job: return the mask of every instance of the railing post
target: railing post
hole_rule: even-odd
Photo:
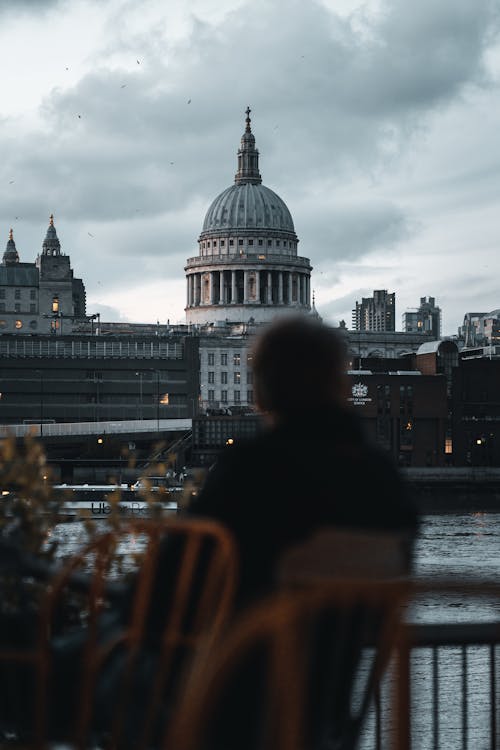
[[[394,683],[395,694],[393,704],[396,708],[394,735],[395,742],[391,743],[395,750],[411,750],[410,701],[411,703],[410,684],[410,649],[409,645],[410,639],[410,626],[406,625],[402,630],[396,649],[396,671]]]

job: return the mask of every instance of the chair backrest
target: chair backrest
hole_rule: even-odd
[[[132,521],[98,536],[77,554],[71,557],[50,582],[40,604],[37,639],[31,648],[4,649],[0,654],[0,661],[31,667],[35,688],[35,729],[26,736],[32,747],[45,747],[48,740],[69,741],[73,747],[88,747],[90,732],[105,733],[107,747],[125,747],[129,741],[136,748],[145,747],[164,706],[167,681],[171,683],[169,700],[173,701],[178,674],[188,668],[189,660],[198,648],[205,647],[219,634],[231,612],[238,577],[236,548],[231,535],[222,525],[208,520],[169,518],[165,519]],[[134,543],[138,550],[133,586],[129,588],[116,583],[123,554],[133,554]],[[125,622],[112,618],[117,590],[128,592]],[[58,724],[59,717],[65,719],[64,726]]]
[[[350,580],[278,594],[247,612],[210,654],[200,659],[197,668],[193,669],[164,745],[165,750],[276,750],[308,750],[313,747],[338,748],[344,750],[355,748],[369,701],[397,642],[406,586],[403,582],[365,582]]]
[[[278,562],[276,570],[276,581],[278,586],[290,586],[306,584],[323,583],[334,578],[344,578],[382,580],[394,579],[408,575],[410,569],[411,549],[411,541],[407,534],[401,532],[371,531],[333,527],[324,527],[314,532],[304,540],[286,549]]]

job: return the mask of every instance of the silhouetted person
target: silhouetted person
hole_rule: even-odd
[[[279,557],[288,546],[305,538],[314,530],[326,525],[365,530],[406,531],[411,541],[417,531],[417,513],[407,487],[389,453],[366,439],[360,418],[348,404],[347,350],[344,338],[339,331],[312,318],[296,316],[281,319],[266,328],[255,342],[252,362],[256,405],[264,418],[264,429],[253,439],[234,443],[224,449],[208,474],[203,487],[186,512],[213,518],[226,524],[234,534],[239,546],[241,561],[240,603],[244,604],[272,588],[274,568]]]

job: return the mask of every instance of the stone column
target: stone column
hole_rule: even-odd
[[[306,303],[309,307],[310,305],[310,279],[309,275],[305,275],[306,283]]]
[[[213,274],[212,272],[208,272],[208,295],[207,300],[205,304],[211,305],[213,297],[212,298],[213,292]]]
[[[236,304],[236,271],[232,269],[231,274],[231,304]]]
[[[283,272],[279,270],[278,279],[278,304],[283,304]]]
[[[272,272],[268,270],[267,275],[267,302],[268,304],[272,304]]]
[[[186,279],[187,285],[187,307],[190,307],[190,292],[191,288],[190,285],[190,281],[191,277],[189,276],[188,275]]]
[[[219,271],[219,304],[223,304],[224,302],[224,275],[223,271]]]
[[[288,272],[288,296],[289,304],[292,304],[293,301],[292,296],[293,280],[293,276],[292,272]]]
[[[244,273],[243,290],[243,303],[246,304],[248,303],[248,271],[244,269],[243,275]]]
[[[259,305],[260,303],[260,271],[256,270],[255,273],[255,289],[256,301]]]

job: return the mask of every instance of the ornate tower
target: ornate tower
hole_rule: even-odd
[[[255,138],[251,130],[250,108],[246,109],[246,126],[238,152],[238,167],[234,183],[215,198],[207,212],[198,242],[199,254],[187,260],[185,268],[187,280],[187,295],[186,318],[188,323],[201,324],[219,321],[246,322],[253,319],[256,323],[268,322],[279,314],[289,312],[310,312],[310,274],[312,270],[309,259],[297,255],[298,240],[290,212],[282,199],[263,184],[259,170],[259,153],[255,146]]]
[[[12,227],[9,232],[9,238],[4,252],[2,261],[2,265],[10,266],[19,263],[19,255],[13,237],[13,232]]]

